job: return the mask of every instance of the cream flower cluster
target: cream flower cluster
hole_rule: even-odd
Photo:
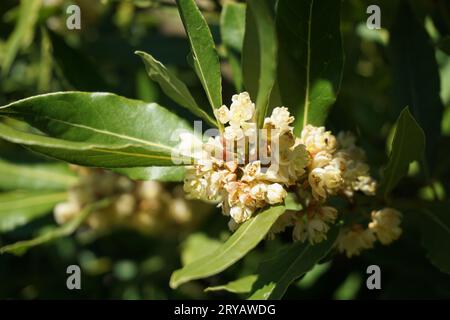
[[[170,192],[159,182],[151,181],[133,181],[126,177],[118,175],[108,171],[74,166],[73,168],[80,178],[79,183],[69,190],[67,201],[59,204],[54,208],[54,216],[57,224],[64,224],[78,215],[85,206],[105,198],[111,199],[111,204],[104,208],[92,212],[85,221],[85,225],[94,230],[105,231],[115,227],[124,226],[148,233],[155,233],[169,229],[175,229],[179,227],[184,227],[192,223],[194,219],[192,212],[191,204],[184,200],[182,190]],[[195,218],[201,217],[198,213]]]
[[[400,227],[401,219],[401,213],[395,209],[389,208],[385,208],[378,211],[373,211],[371,215],[372,221],[368,224],[368,228],[364,228],[361,224],[355,224],[350,228],[346,228],[342,230],[338,238],[337,246],[341,252],[345,252],[348,257],[359,255],[362,250],[373,248],[374,244],[377,239],[384,245],[388,245],[399,238],[402,232]]]
[[[193,166],[189,167],[185,180],[184,188],[189,198],[218,202],[224,214],[231,217],[229,225],[232,230],[253,216],[258,209],[283,202],[289,192],[295,193],[303,208],[299,211],[287,211],[278,219],[269,232],[270,238],[292,226],[294,241],[308,241],[313,245],[326,239],[328,230],[338,219],[338,210],[326,204],[330,196],[338,196],[351,200],[356,191],[369,195],[374,195],[376,190],[376,181],[370,176],[369,167],[365,160],[365,152],[355,145],[355,137],[350,133],[342,132],[335,136],[324,128],[306,124],[299,137],[295,136],[291,125],[294,120],[286,107],[275,107],[270,116],[265,119],[262,128],[257,128],[255,121],[255,107],[247,92],[233,96],[230,108],[223,106],[214,112],[216,117],[225,127],[220,136],[209,139],[206,143],[190,138],[185,140],[184,146],[200,145],[200,152],[194,154],[200,158]],[[395,218],[384,209],[373,214],[373,219],[366,234],[357,226],[339,236],[339,250],[356,254],[378,238],[384,245],[398,238],[401,232],[399,215]],[[261,159],[261,149],[271,159],[269,164]],[[229,146],[246,146],[236,150],[230,154]],[[259,139],[253,144],[255,134]]]
[[[341,132],[337,137],[333,136],[330,131],[325,131],[325,127],[314,127],[308,124],[303,130],[301,134],[301,141],[305,146],[312,158],[309,170],[308,181],[312,189],[312,194],[315,199],[320,200],[325,200],[328,195],[335,195],[340,193],[352,198],[354,191],[361,191],[367,195],[374,195],[376,188],[376,183],[371,177],[369,171],[369,167],[365,162],[365,154],[363,150],[355,145],[355,137],[350,133]]]
[[[189,198],[218,201],[224,214],[231,217],[230,225],[232,228],[250,218],[257,209],[283,202],[287,194],[287,189],[295,184],[299,176],[303,175],[309,162],[309,156],[305,148],[293,134],[293,129],[290,125],[294,119],[289,113],[287,108],[275,108],[270,118],[266,118],[263,129],[267,132],[266,136],[255,142],[256,133],[255,112],[255,106],[251,101],[247,92],[233,96],[230,108],[223,106],[216,111],[216,117],[222,124],[227,124],[221,137],[212,138],[202,147],[205,151],[197,164],[188,170],[185,180],[184,189],[187,193]],[[260,147],[269,154],[273,151],[270,164],[265,165],[257,158]],[[226,146],[240,145],[246,141],[254,141],[243,148],[229,151]],[[273,145],[280,151],[275,153]],[[252,161],[244,161],[248,158],[256,159]],[[231,157],[223,157],[222,155],[231,155]]]

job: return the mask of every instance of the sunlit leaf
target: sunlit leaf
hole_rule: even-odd
[[[280,0],[278,4],[276,21],[279,41],[279,53],[278,82],[280,94],[283,105],[287,106],[295,117],[295,132],[299,133],[305,124],[310,124],[318,126],[324,124],[330,107],[334,102],[340,87],[344,61],[340,29],[340,9],[341,1],[297,0]]]
[[[238,230],[224,243],[218,248],[202,258],[193,262],[179,270],[175,271],[172,275],[170,282],[170,287],[175,288],[184,283],[189,281],[208,277],[221,272],[239,260],[257,245],[264,237],[280,215],[285,211],[284,206],[274,206],[259,213],[240,226]]]
[[[18,189],[29,190],[65,190],[78,181],[73,173],[69,171],[67,165],[61,164],[16,164],[5,161],[0,158],[0,189],[7,190],[14,190]]]
[[[196,4],[194,0],[177,0],[177,4],[189,41],[194,62],[195,70],[202,84],[212,108],[219,108],[222,104],[222,92],[221,75],[219,59],[209,27]]]
[[[209,125],[213,126],[217,125],[216,121],[212,118],[203,110],[198,106],[195,100],[184,83],[180,80],[161,63],[149,54],[139,51],[135,53],[141,57],[145,64],[147,72],[151,79],[157,82],[160,86],[164,93],[177,103],[190,111],[195,115],[206,121]]]
[[[178,137],[181,130],[189,130],[188,124],[174,114],[154,103],[145,103],[140,101],[127,99],[113,94],[103,93],[66,92],[41,95],[21,100],[0,108],[0,115],[25,121],[44,134],[24,132],[0,123],[0,136],[6,140],[24,145],[30,149],[61,160],[81,165],[111,168],[121,167],[172,166],[179,155],[174,148],[179,143]]]
[[[5,232],[10,231],[44,215],[50,213],[56,204],[63,201],[67,198],[67,192],[60,192],[56,193],[37,191],[24,191],[22,192],[14,192],[0,193],[0,232]]]
[[[219,240],[211,238],[206,235],[202,233],[194,233],[189,236],[182,245],[181,260],[183,266],[187,265],[205,256],[219,248],[221,244]]]
[[[243,293],[247,293],[251,291],[253,285],[256,281],[258,277],[257,275],[249,275],[230,282],[224,285],[217,286],[211,287],[206,288],[205,291],[225,291],[238,294]]]

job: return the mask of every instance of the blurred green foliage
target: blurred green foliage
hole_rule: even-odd
[[[207,102],[200,83],[188,64],[189,45],[173,1],[154,0],[114,1],[73,1],[1,0],[0,5],[0,106],[39,93],[67,90],[110,91],[127,97],[157,102],[192,120],[192,115],[169,100],[155,83],[147,77],[141,61],[133,52],[139,50],[150,52],[187,84],[197,101]],[[246,296],[219,291],[204,292],[204,288],[217,286],[254,273],[263,254],[269,254],[282,245],[280,240],[262,243],[241,261],[220,275],[182,286],[176,290],[170,290],[168,280],[173,270],[177,269],[184,263],[196,253],[184,251],[199,239],[207,239],[199,245],[213,244],[227,234],[226,220],[217,212],[208,218],[193,235],[182,234],[172,238],[156,238],[121,229],[100,237],[83,234],[61,239],[30,250],[22,256],[0,255],[0,299],[111,298],[116,299],[233,298]],[[418,24],[426,33],[422,34],[436,60],[439,75],[422,74],[419,88],[433,76],[439,77],[443,117],[439,128],[433,127],[436,155],[427,172],[428,185],[424,188],[420,183],[423,170],[410,170],[408,175],[395,190],[395,195],[405,201],[403,234],[400,240],[389,247],[378,247],[350,260],[341,255],[316,267],[288,289],[285,299],[313,298],[354,299],[429,298],[450,298],[450,277],[440,271],[427,260],[425,250],[417,240],[420,236],[416,221],[419,214],[414,207],[414,198],[442,201],[440,213],[449,215],[450,171],[450,60],[449,52],[450,22],[450,2],[443,0],[409,0]],[[330,113],[326,126],[333,131],[350,130],[357,134],[359,143],[366,151],[375,177],[380,178],[382,167],[386,164],[394,130],[393,125],[405,105],[398,102],[398,79],[393,76],[393,61],[401,62],[404,57],[392,58],[388,45],[392,39],[391,30],[400,1],[383,1],[345,0],[341,9],[341,25],[345,56],[344,75],[338,98]],[[219,28],[223,1],[202,0],[199,4],[210,26],[222,57],[223,87],[223,101],[229,101],[236,88],[242,87],[242,76],[237,74],[240,51],[239,38],[221,39]],[[53,222],[50,214],[12,231],[0,234],[0,245],[31,237]],[[16,163],[50,162],[15,146],[0,140],[0,157]],[[82,8],[82,30],[69,30],[65,27],[66,7],[75,2]],[[83,269],[82,290],[69,291],[66,287],[66,267],[76,263]],[[366,269],[369,264],[378,264],[382,271],[382,290],[369,291],[365,285]],[[378,4],[382,11],[382,30],[370,30],[365,27],[366,9],[369,4]],[[404,38],[400,33],[401,40],[415,42]]]

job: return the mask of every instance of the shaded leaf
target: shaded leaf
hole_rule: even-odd
[[[242,57],[244,86],[249,92],[251,97],[256,100],[257,117],[259,126],[262,127],[263,122],[268,110],[270,94],[275,81],[276,73],[277,51],[277,43],[275,26],[269,6],[266,0],[249,0],[246,12],[246,25]]]
[[[450,274],[450,215],[448,210],[449,206],[449,203],[435,203],[430,205],[421,212],[419,216],[420,222],[418,223],[422,234],[422,245],[427,251],[427,255],[432,264],[445,273]]]
[[[439,139],[441,130],[441,122],[443,111],[443,107],[440,97],[440,82],[437,62],[436,61],[434,48],[428,35],[422,24],[415,16],[410,6],[407,1],[401,1],[393,24],[390,30],[390,39],[389,46],[393,76],[394,87],[399,106],[409,106],[412,114],[424,131],[427,143],[426,154],[430,165],[432,165],[437,151],[437,143]]]
[[[50,213],[55,205],[60,202],[66,200],[67,196],[66,192],[53,193],[33,191],[29,191],[25,192],[16,192],[0,193],[0,232],[5,232],[10,231],[44,215]]]
[[[450,55],[450,36],[448,35],[444,37],[438,42],[438,48],[444,52],[448,55]]]
[[[203,110],[198,106],[195,100],[184,83],[180,80],[164,66],[164,65],[149,54],[139,51],[135,53],[141,57],[145,64],[147,72],[150,78],[158,83],[165,94],[177,103],[190,111],[195,115],[203,119],[210,125],[214,127],[217,126],[216,121],[212,118]]]
[[[423,159],[423,154],[425,147],[425,136],[422,130],[409,111],[407,106],[401,113],[397,121],[396,128],[388,163],[383,172],[383,180],[382,178],[380,189],[385,195],[392,191],[398,183],[408,172],[409,164],[415,160],[419,161]]]
[[[295,119],[294,128],[298,135],[305,124],[310,124],[318,126],[324,124],[331,105],[335,102],[341,83],[344,60],[340,29],[340,11],[341,1],[295,0],[280,0],[278,4],[276,21],[279,43],[279,51],[278,84],[282,103],[289,108]]]
[[[328,254],[334,245],[339,231],[339,227],[335,226],[327,233],[327,239],[318,244],[312,245],[308,242],[303,243],[297,242],[279,251],[279,253],[271,259],[263,261],[258,269],[257,275],[258,277],[252,288],[252,292],[249,299],[281,299],[291,283],[313,268],[320,260]]]
[[[177,0],[177,4],[180,15],[190,43],[191,51],[194,62],[195,70],[202,84],[212,108],[219,108],[222,104],[222,94],[221,75],[219,59],[209,27],[196,4],[194,0]]]
[[[171,277],[170,285],[173,289],[180,285],[189,281],[208,277],[221,272],[239,260],[257,245],[264,237],[280,215],[285,211],[284,206],[273,206],[259,213],[240,226],[236,232],[232,234],[230,238],[217,249],[200,259],[174,272]]]
[[[90,91],[109,90],[110,87],[98,70],[98,67],[84,54],[77,49],[69,46],[63,38],[51,30],[47,30],[50,37],[54,60],[62,76],[69,84],[69,88],[84,91]]]

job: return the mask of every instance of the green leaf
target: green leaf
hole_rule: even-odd
[[[33,191],[20,192],[16,192],[0,193],[0,232],[5,232],[10,231],[44,215],[50,213],[54,206],[58,203],[66,200],[67,196],[66,192],[53,193]]]
[[[87,206],[74,218],[65,224],[47,231],[33,239],[21,241],[1,247],[0,248],[0,254],[7,253],[15,254],[20,255],[24,254],[27,250],[35,246],[50,242],[56,239],[70,235],[83,223],[90,213],[96,210],[104,207],[109,204],[109,200],[106,199]]]
[[[344,59],[342,45],[340,29],[340,11],[341,1],[295,0],[279,0],[276,20],[279,43],[279,51],[278,82],[281,99],[283,104],[290,109],[291,114],[295,116],[294,131],[298,134],[307,123],[318,126],[324,124],[331,105],[335,102],[337,93],[339,90],[342,77]]]
[[[120,174],[125,175],[134,180],[152,180],[164,182],[182,182],[184,178],[185,174],[185,167],[179,166],[176,167],[174,166],[163,167],[159,166],[154,166],[150,167],[146,167],[124,168],[115,168],[111,170]]]
[[[227,2],[224,6],[221,15],[220,25],[221,27],[221,34],[222,42],[228,47],[238,52],[241,52],[243,44],[245,31],[245,21],[246,5],[242,3]]]
[[[324,257],[328,254],[334,245],[339,231],[339,227],[335,226],[328,232],[327,239],[318,244],[312,245],[308,242],[303,243],[297,242],[284,249],[280,250],[278,254],[271,259],[266,260],[261,263],[257,273],[258,278],[253,287],[249,299],[281,299],[285,293],[290,284],[310,270]]]
[[[224,47],[225,54],[231,67],[232,75],[235,87],[238,92],[242,92],[242,69],[240,61],[240,54],[242,51],[245,29],[245,20],[246,4],[238,3],[226,2],[221,13],[220,25],[221,37]]]
[[[206,256],[210,252],[212,252],[216,250],[220,247],[221,243],[219,240],[211,238],[206,235],[202,233],[194,233],[188,237],[182,245],[181,261],[183,266],[187,265]]]
[[[173,273],[170,282],[170,286],[174,288],[189,281],[208,277],[219,273],[235,263],[244,256],[258,244],[264,237],[281,214],[285,211],[284,207],[279,205],[271,207],[259,213],[240,226],[236,232],[232,234],[230,238],[217,249],[209,254]]]
[[[275,25],[267,0],[249,0],[246,12],[246,25],[242,57],[244,85],[249,92],[252,98],[256,97],[256,104],[258,123],[261,128],[268,110],[270,94],[275,82],[276,74],[277,50],[277,43]]]
[[[20,4],[20,8],[18,20],[13,31],[8,39],[5,47],[5,51],[2,55],[2,62],[1,67],[3,76],[7,75],[14,60],[20,48],[28,46],[32,41],[34,34],[34,28],[39,16],[40,9],[42,2],[41,0],[22,0]]]
[[[249,275],[230,282],[224,285],[223,285],[205,288],[205,292],[212,291],[222,291],[222,290],[233,293],[239,294],[243,293],[247,293],[251,291],[253,285],[256,281],[258,277],[257,275]]]
[[[423,25],[415,16],[407,1],[401,1],[393,24],[390,30],[390,36],[389,49],[391,57],[391,63],[393,74],[393,82],[398,106],[409,106],[412,114],[424,131],[427,143],[426,153],[429,164],[433,164],[437,150],[441,129],[441,121],[443,113],[443,105],[440,99],[440,82],[434,47]]]
[[[22,144],[34,151],[62,160],[81,165],[111,168],[122,167],[173,166],[177,155],[175,146],[179,143],[177,136],[180,130],[189,130],[187,123],[167,110],[156,104],[127,99],[113,94],[102,93],[65,92],[41,95],[21,100],[0,108],[0,115],[25,121],[45,135],[25,132],[0,124],[0,137],[12,142]]]
[[[160,85],[164,93],[177,103],[190,111],[195,115],[201,118],[214,127],[217,126],[215,119],[211,118],[205,110],[202,110],[197,104],[195,100],[184,83],[180,80],[172,73],[160,62],[151,55],[141,51],[134,52],[141,57],[144,62],[149,77]]]
[[[202,84],[212,108],[219,108],[222,104],[222,92],[221,75],[219,59],[211,33],[207,23],[201,13],[194,0],[177,0],[177,4],[180,15],[190,43],[191,51],[194,62],[195,70]]]
[[[423,247],[427,250],[427,256],[434,266],[435,266],[443,272],[450,274],[450,215],[448,210],[449,206],[449,202],[443,203],[436,203],[431,204],[420,213],[419,217],[420,221],[418,224],[421,230]]]
[[[386,195],[393,190],[400,180],[407,174],[410,163],[416,160],[418,161],[422,160],[425,147],[425,136],[421,128],[409,111],[407,106],[401,113],[397,121],[396,128],[388,163],[383,172],[383,178],[381,182],[380,190]]]
[[[19,189],[26,190],[65,190],[77,182],[76,176],[68,170],[67,165],[54,163],[48,164],[15,164],[5,161],[0,158],[0,189],[7,190],[15,190]]]

